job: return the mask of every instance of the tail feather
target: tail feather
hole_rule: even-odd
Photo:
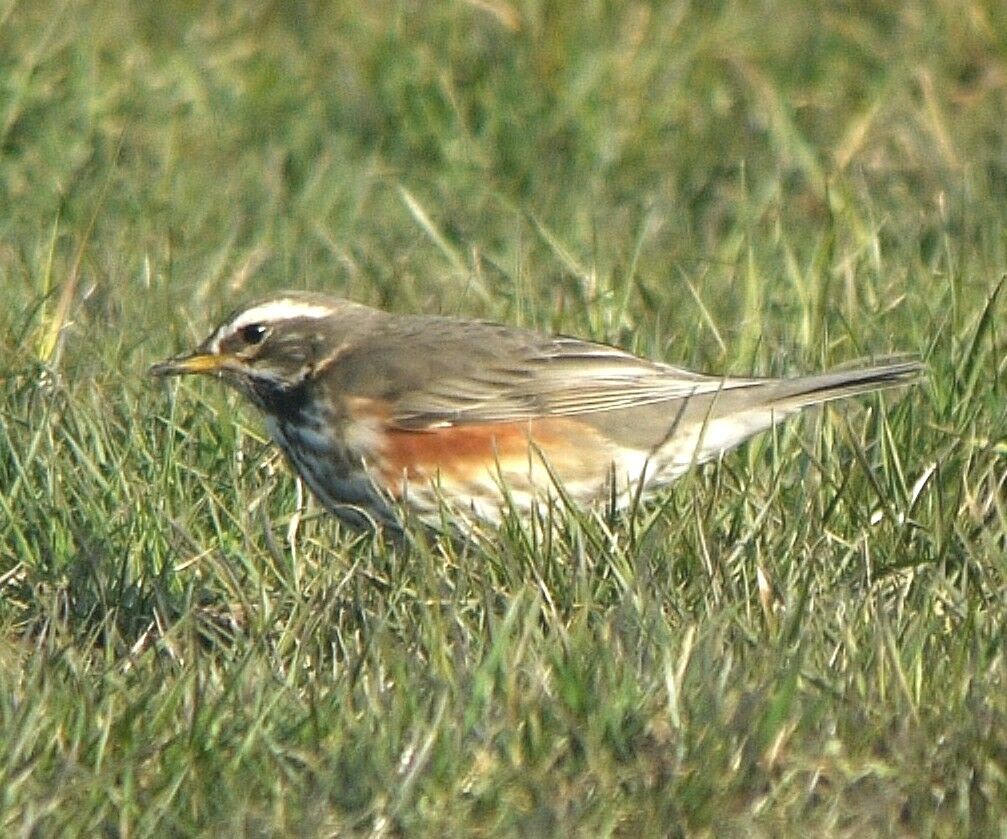
[[[917,359],[898,358],[874,366],[855,369],[836,370],[770,383],[763,384],[765,398],[764,405],[777,410],[794,410],[817,404],[879,390],[909,385],[920,379],[924,371],[924,365]]]
[[[911,384],[922,376],[924,368],[920,361],[903,357],[869,367],[831,371],[787,380],[757,379],[707,395],[683,409],[673,426],[653,449],[651,456],[657,465],[656,481],[667,482],[691,466],[714,458],[806,407],[859,394]]]

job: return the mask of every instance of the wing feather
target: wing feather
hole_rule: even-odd
[[[447,376],[428,382],[425,387],[402,395],[396,402],[392,417],[397,425],[414,429],[443,427],[459,423],[479,423],[523,421],[546,416],[573,416],[659,403],[755,384],[761,380],[707,376],[638,357],[614,347],[560,336],[525,348],[513,357],[496,359],[476,372]]]

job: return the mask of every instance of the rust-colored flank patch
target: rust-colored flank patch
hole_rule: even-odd
[[[389,429],[384,444],[383,473],[394,480],[405,478],[411,481],[439,476],[457,480],[467,480],[485,473],[524,473],[537,482],[540,478],[533,473],[544,472],[542,457],[562,481],[579,480],[599,473],[598,455],[607,457],[607,447],[596,430],[582,422],[565,418],[551,418],[531,421],[461,425],[420,431]]]

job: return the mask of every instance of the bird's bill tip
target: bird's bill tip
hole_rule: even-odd
[[[150,367],[148,372],[150,376],[161,377],[194,374],[213,373],[218,371],[226,364],[225,356],[196,351],[171,358]]]

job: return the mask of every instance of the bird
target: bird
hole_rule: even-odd
[[[151,366],[151,376],[213,375],[243,394],[264,416],[269,433],[299,477],[327,510],[354,527],[402,531],[404,516],[438,527],[449,508],[463,529],[478,524],[498,525],[509,508],[522,516],[560,498],[579,505],[608,504],[623,507],[809,406],[914,382],[923,375],[921,361],[897,356],[874,365],[785,379],[708,375],[641,357],[616,346],[562,335],[554,336],[489,321],[427,315],[395,314],[323,293],[286,290],[233,310],[196,348]]]

